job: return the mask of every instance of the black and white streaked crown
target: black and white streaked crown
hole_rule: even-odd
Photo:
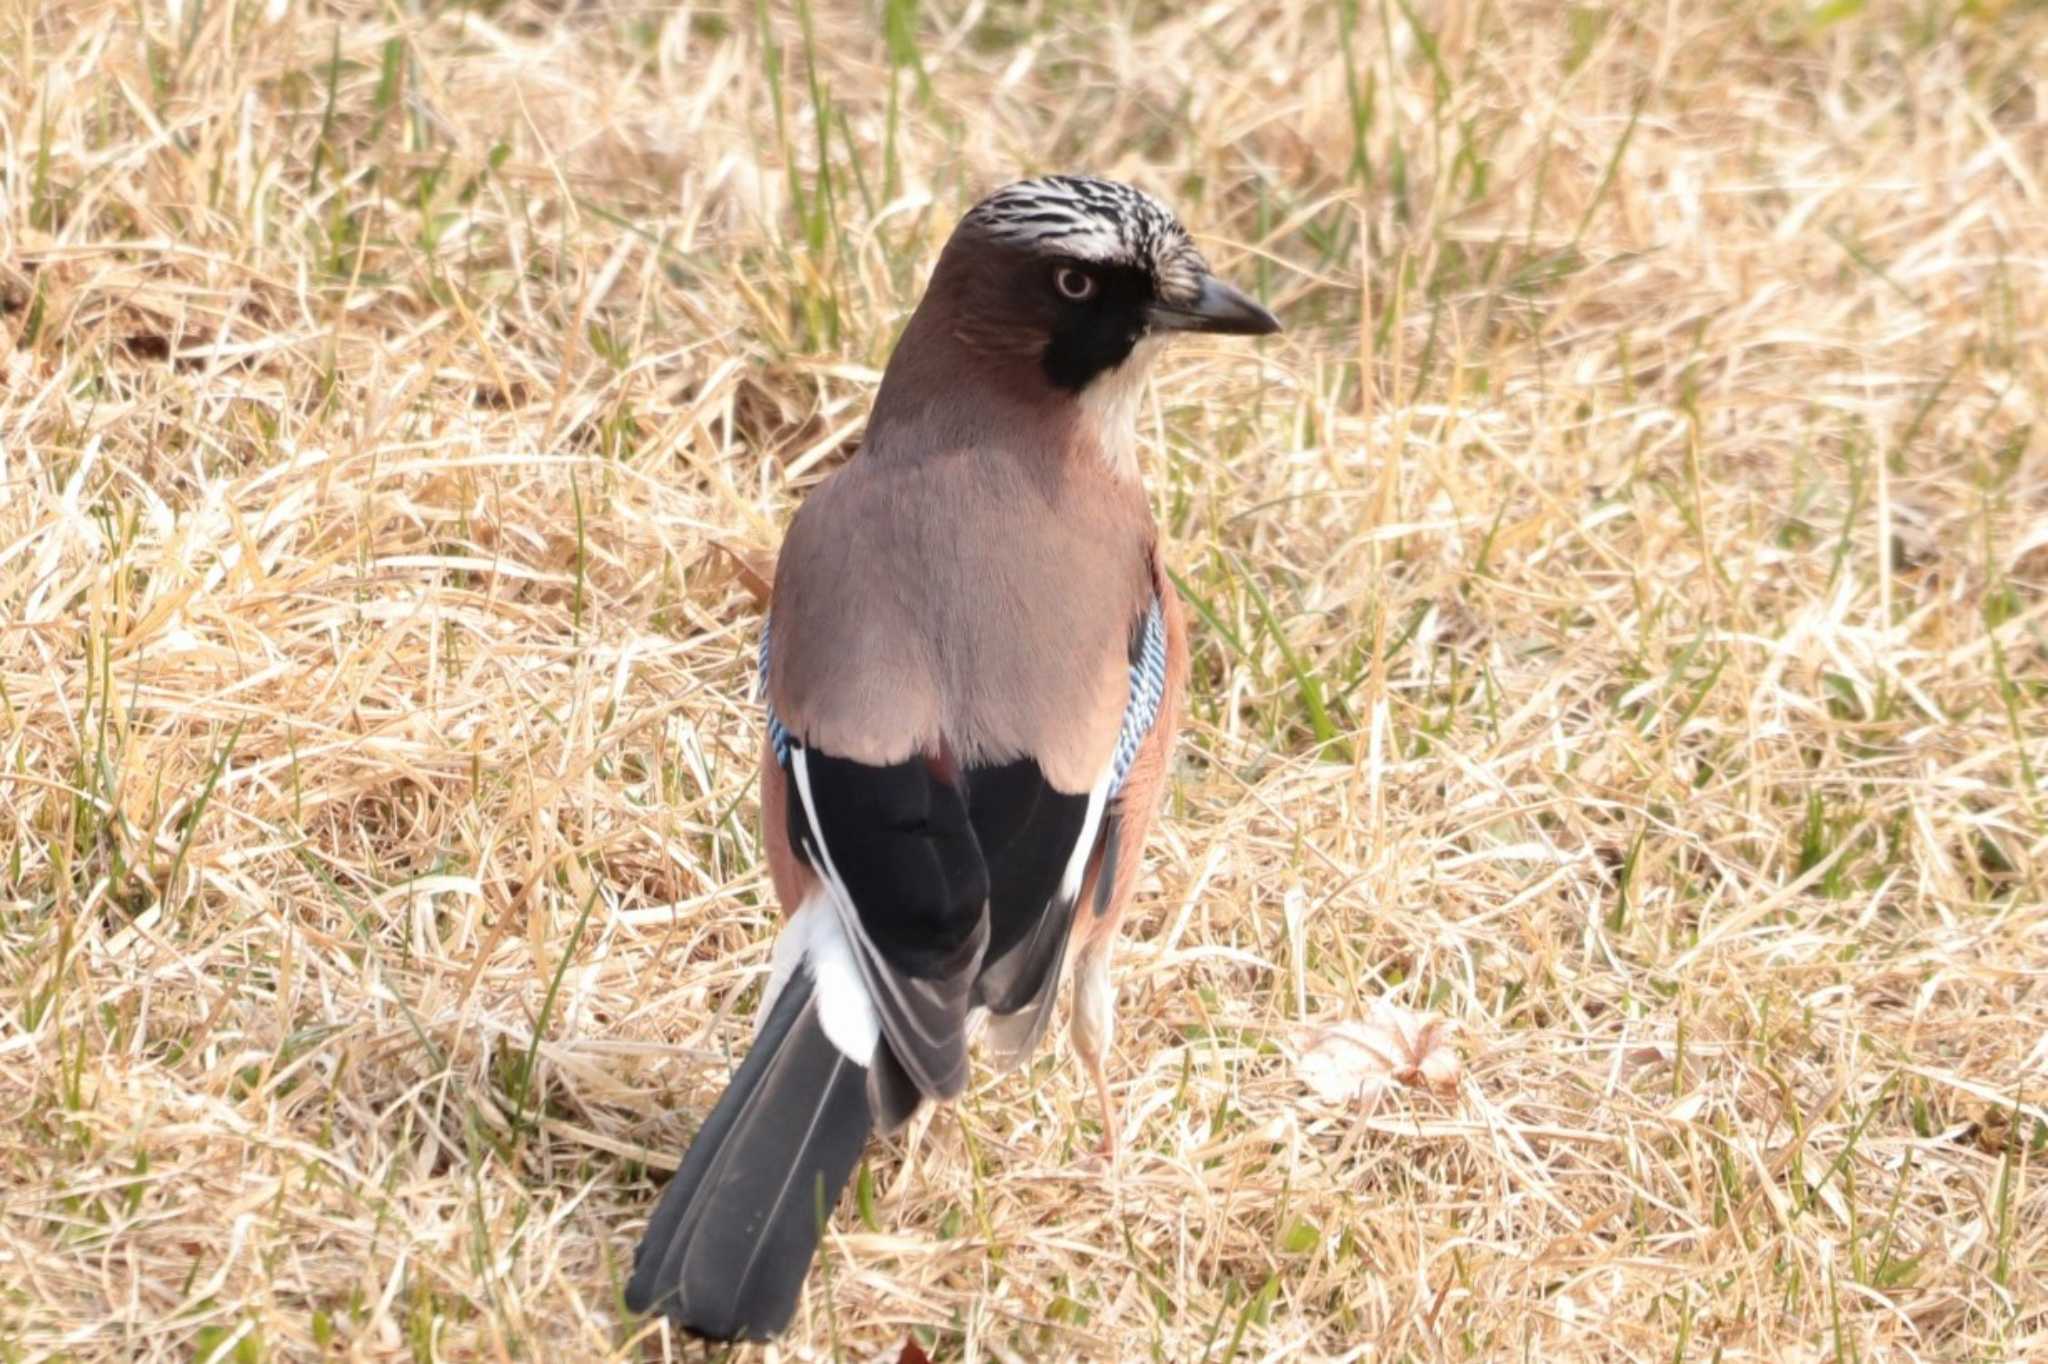
[[[1162,297],[1192,297],[1208,268],[1185,228],[1167,207],[1138,188],[1119,182],[1079,175],[1053,175],[1012,183],[990,194],[971,209],[963,223],[1001,244],[1103,264],[1136,266],[1150,272]]]

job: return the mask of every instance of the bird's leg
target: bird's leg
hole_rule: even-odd
[[[1115,993],[1108,974],[1110,943],[1107,935],[1085,942],[1075,968],[1072,1031],[1075,1046],[1092,1079],[1100,1101],[1103,1131],[1101,1153],[1115,1169],[1119,1155],[1119,1121],[1116,1107],[1109,1088],[1105,1065],[1113,1037]]]

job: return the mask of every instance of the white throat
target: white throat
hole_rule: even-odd
[[[1138,341],[1121,364],[1095,378],[1078,396],[1085,418],[1096,437],[1112,473],[1135,481],[1139,474],[1136,451],[1136,426],[1138,413],[1152,365],[1166,338],[1149,334]]]

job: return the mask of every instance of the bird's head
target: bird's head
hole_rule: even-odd
[[[1058,174],[1007,185],[976,204],[955,228],[934,271],[923,302],[892,358],[870,430],[913,412],[964,426],[973,410],[997,422],[996,408],[961,398],[1009,398],[1027,412],[1073,411],[1084,434],[1120,470],[1133,473],[1135,410],[1149,364],[1167,337],[1190,332],[1266,335],[1281,329],[1272,313],[1212,273],[1182,223],[1159,201],[1125,183]]]
[[[952,330],[962,343],[988,352],[1035,356],[1046,380],[1057,390],[1081,396],[1100,383],[1127,383],[1140,376],[1158,341],[1180,331],[1264,335],[1281,329],[1273,314],[1212,273],[1182,223],[1158,200],[1124,183],[1080,176],[1056,175],[1013,183],[987,196],[964,217],[949,242],[939,273],[960,275]]]

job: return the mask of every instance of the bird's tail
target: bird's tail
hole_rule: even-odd
[[[838,1200],[872,1128],[867,1070],[840,1053],[821,1027],[808,966],[799,966],[778,995],[750,1051],[701,1128],[660,1200],[640,1244],[624,1300],[636,1312],[661,1310],[692,1335],[717,1340],[768,1340],[792,1319],[826,1217]]]

